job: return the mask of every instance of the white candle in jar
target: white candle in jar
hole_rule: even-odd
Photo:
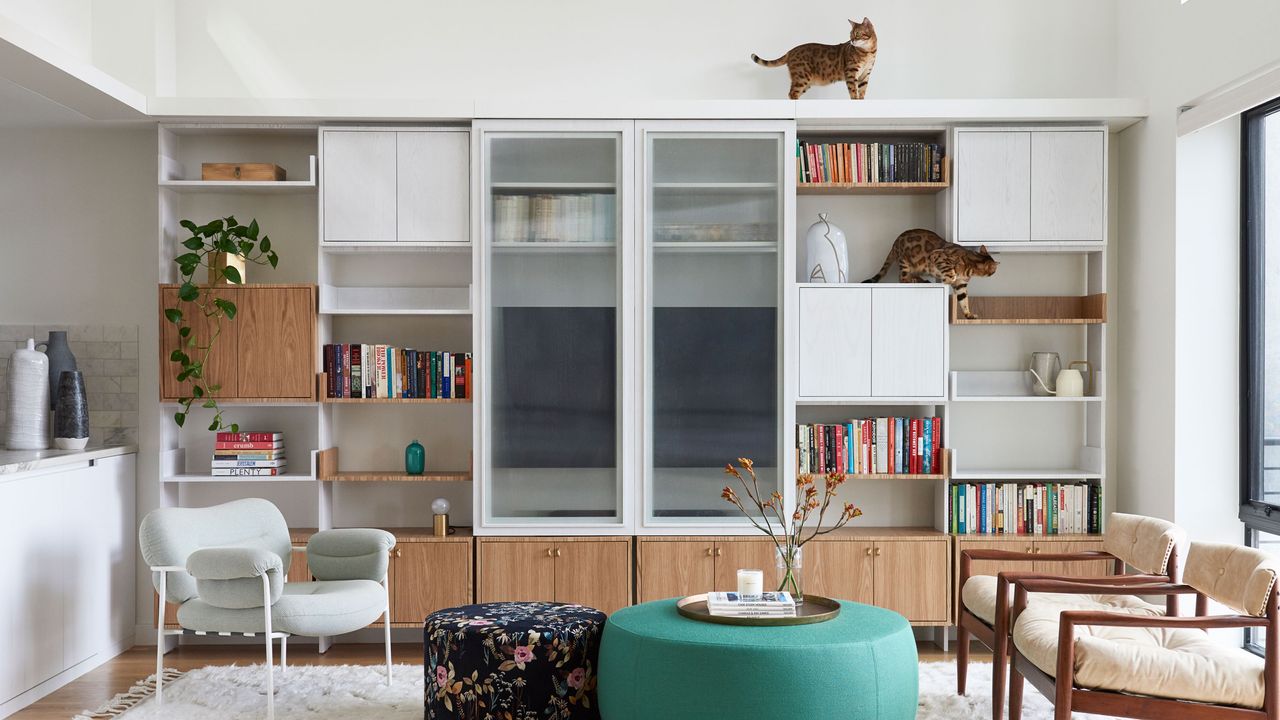
[[[763,571],[756,569],[739,569],[737,572],[737,589],[739,594],[743,596],[758,597],[763,594]]]

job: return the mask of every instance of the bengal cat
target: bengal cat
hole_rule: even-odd
[[[924,229],[913,229],[904,232],[896,238],[883,265],[877,274],[863,282],[874,283],[882,279],[895,261],[901,265],[900,282],[905,283],[923,282],[932,278],[951,286],[955,294],[959,306],[967,320],[978,317],[969,309],[967,288],[969,279],[975,276],[992,276],[996,271],[999,263],[989,253],[984,244],[977,251],[947,241],[932,231]]]
[[[849,42],[834,45],[818,43],[808,43],[797,46],[776,60],[765,60],[754,54],[751,59],[758,64],[767,67],[787,66],[791,80],[789,96],[793,100],[798,98],[813,85],[825,85],[844,81],[851,99],[861,99],[865,97],[870,74],[874,65],[877,48],[877,37],[871,21],[865,17],[860,23],[850,19],[851,29]]]

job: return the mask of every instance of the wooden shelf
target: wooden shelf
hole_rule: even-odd
[[[316,457],[317,479],[326,482],[468,482],[472,480],[472,472],[468,470],[426,472],[421,475],[412,475],[396,470],[372,471],[339,471],[338,447],[333,447],[319,451]]]
[[[946,180],[941,182],[895,183],[797,183],[796,189],[797,195],[911,195],[934,194],[951,186]]]
[[[953,295],[950,301],[950,322],[954,325],[1084,325],[1106,323],[1107,297],[1106,292],[1082,296],[1032,296],[970,297],[969,302],[972,312],[978,317],[974,319],[964,318]]]
[[[471,404],[473,398],[340,398],[326,397],[327,390],[327,373],[321,372],[316,375],[318,402],[325,404],[366,404],[370,405],[379,404],[421,405],[426,404]]]

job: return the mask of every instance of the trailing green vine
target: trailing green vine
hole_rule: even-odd
[[[214,410],[214,417],[207,430],[216,431],[227,429],[235,433],[240,429],[237,423],[225,424],[216,397],[221,388],[220,384],[204,384],[205,367],[220,334],[223,319],[234,320],[237,310],[235,303],[217,293],[222,283],[243,284],[243,278],[238,269],[219,262],[221,255],[240,256],[253,264],[277,266],[278,258],[267,235],[259,236],[260,230],[256,218],[247,226],[239,224],[232,215],[200,226],[189,220],[181,220],[180,225],[192,235],[181,244],[188,251],[173,259],[179,269],[181,284],[178,290],[179,307],[164,309],[166,320],[177,326],[180,346],[172,350],[168,359],[180,365],[176,378],[179,384],[191,380],[190,393],[179,398],[180,409],[174,414],[174,421],[179,427],[183,426],[193,403],[200,401],[201,407]],[[206,343],[198,342],[193,332],[192,317],[203,317],[210,330]],[[209,285],[203,288],[193,280],[200,267],[209,268]]]

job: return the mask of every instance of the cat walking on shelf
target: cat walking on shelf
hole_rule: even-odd
[[[974,319],[978,317],[970,311],[967,290],[969,279],[975,276],[990,276],[995,273],[999,264],[988,252],[984,244],[977,251],[947,241],[932,231],[924,229],[914,229],[903,232],[896,238],[884,263],[878,273],[863,282],[876,283],[884,277],[895,261],[901,266],[900,283],[926,282],[932,278],[952,287],[958,304],[966,319]]]
[[[850,20],[851,28],[849,42],[837,44],[807,43],[795,47],[779,58],[767,61],[752,53],[753,62],[766,67],[787,66],[791,80],[789,96],[793,100],[798,98],[813,85],[825,85],[844,81],[851,99],[865,99],[869,77],[875,62],[877,39],[873,24],[865,16],[861,22]]]

